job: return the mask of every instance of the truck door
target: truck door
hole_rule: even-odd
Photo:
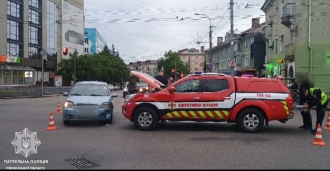
[[[169,100],[168,109],[169,113],[167,113],[167,114],[169,118],[182,119],[196,119],[200,118],[198,114],[197,115],[195,111],[199,110],[201,109],[200,102],[200,98],[201,100],[203,94],[201,86],[201,80],[197,79],[190,79],[192,80],[187,80],[175,86],[175,91],[173,94],[169,94],[168,99]]]
[[[229,119],[231,109],[233,108],[235,100],[235,92],[232,91],[235,90],[231,88],[229,80],[227,78],[223,77],[224,78],[218,78],[206,79],[205,82],[205,87],[203,91],[202,101],[205,101],[203,105],[207,108],[209,109],[206,109],[218,118],[216,119],[225,120]]]

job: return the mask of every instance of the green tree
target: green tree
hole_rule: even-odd
[[[106,55],[110,55],[110,50],[107,45],[105,45],[102,52],[100,53],[105,53]]]
[[[109,83],[119,82],[128,80],[129,74],[129,68],[127,67],[122,59],[118,57],[118,58],[104,52],[105,53],[100,53],[92,55],[82,55],[76,56],[76,67],[77,81],[103,81]],[[70,54],[70,58],[66,60],[62,60],[59,64],[59,69],[57,73],[58,75],[62,75],[63,80],[69,82],[73,79],[75,59],[75,54]]]
[[[161,70],[163,66],[164,70],[164,76],[168,78],[169,77],[174,77],[174,74],[172,73],[172,69],[176,69],[175,73],[181,71],[181,73],[185,75],[189,74],[189,66],[181,61],[180,58],[179,54],[176,52],[168,51],[170,52],[165,52],[165,57],[159,60],[157,68],[160,70]]]

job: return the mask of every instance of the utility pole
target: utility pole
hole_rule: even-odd
[[[230,50],[231,61],[232,60],[234,60],[234,18],[233,20],[234,16],[234,13],[233,8],[234,4],[233,0],[230,0],[230,20],[231,30],[230,28],[231,35]],[[234,68],[231,67],[231,74],[232,76],[236,75],[234,73]]]
[[[210,57],[209,61],[210,59],[209,63],[211,63],[213,58],[212,47],[212,26],[210,21],[209,32],[209,49]],[[205,74],[206,72],[206,68],[208,67],[205,67]]]

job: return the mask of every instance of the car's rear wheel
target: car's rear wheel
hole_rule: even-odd
[[[258,110],[251,108],[248,109],[246,109],[240,112],[237,121],[238,127],[239,127],[241,131],[248,133],[256,133],[263,129],[265,119],[261,112]]]
[[[65,125],[69,125],[70,123],[70,121],[68,120],[63,120],[63,124]]]
[[[158,116],[156,112],[151,108],[147,107],[144,107],[137,110],[134,115],[134,121],[133,119],[134,124],[139,130],[146,131],[150,131],[155,129],[158,123]]]

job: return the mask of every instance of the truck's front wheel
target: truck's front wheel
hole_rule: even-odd
[[[139,129],[143,131],[149,131],[155,129],[158,123],[158,118],[157,113],[151,108],[147,107],[143,107],[139,109],[138,109],[134,115],[134,117],[133,121],[135,126]]]
[[[252,108],[248,108],[240,112],[237,121],[237,123],[241,131],[249,133],[256,133],[260,131],[263,128],[264,124],[264,118],[261,112],[257,110]]]

